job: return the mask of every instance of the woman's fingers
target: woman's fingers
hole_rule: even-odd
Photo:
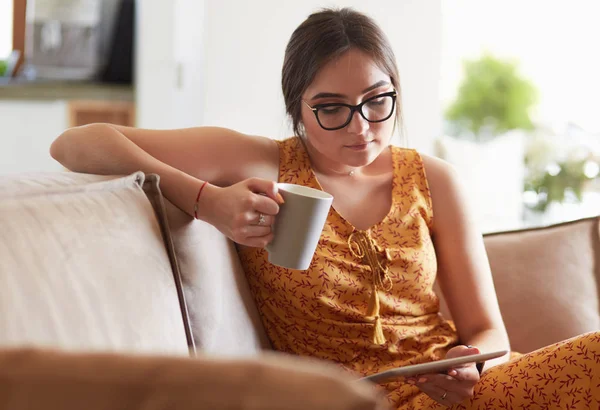
[[[252,202],[250,207],[250,211],[253,211],[267,215],[277,215],[279,211],[279,206],[277,202],[270,198],[263,195],[253,194],[252,198]]]
[[[273,235],[272,233],[268,234],[269,235],[258,237],[250,237],[246,238],[241,242],[240,243],[246,246],[259,248],[263,248],[269,244],[273,239]]]
[[[407,379],[408,383],[415,385],[428,395],[434,400],[445,405],[450,405],[459,403],[472,396],[474,383],[470,381],[463,381],[446,374],[426,374]]]
[[[256,238],[261,238],[266,236],[270,234],[272,230],[270,226],[266,226],[250,225],[243,229],[242,233],[245,237],[249,239]]]
[[[264,227],[271,227],[274,223],[275,219],[275,215],[271,215],[258,212],[248,212],[246,216],[246,220],[249,227],[255,226]],[[254,236],[253,234],[249,236]]]
[[[471,381],[476,383],[480,378],[479,373],[475,364],[471,364],[466,366],[452,369],[447,374],[458,380],[465,381]]]

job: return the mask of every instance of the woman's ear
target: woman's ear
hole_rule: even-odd
[[[306,137],[305,127],[302,121],[301,121],[298,123],[299,137],[304,138]]]

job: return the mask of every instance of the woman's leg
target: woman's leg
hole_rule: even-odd
[[[474,397],[464,404],[452,406],[452,410],[509,409],[600,409],[600,332],[582,335],[535,351],[484,372],[481,379],[475,387]],[[404,410],[431,409],[442,409],[446,408],[422,393],[407,399],[410,399],[398,408]]]

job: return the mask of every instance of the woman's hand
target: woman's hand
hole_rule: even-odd
[[[273,238],[271,227],[279,210],[279,205],[283,203],[283,199],[278,192],[276,183],[265,179],[251,178],[225,188],[221,188],[211,185],[207,185],[199,200],[198,211],[200,218],[215,226],[218,230],[238,244],[253,247],[265,247]]]
[[[480,377],[475,363],[472,363],[452,369],[444,374],[426,374],[413,377],[407,379],[407,383],[415,385],[419,388],[434,400],[442,405],[449,406],[460,403],[473,396],[473,391],[475,384],[479,381]],[[453,348],[448,351],[445,358],[447,359],[476,354],[480,353],[478,348],[461,345]]]

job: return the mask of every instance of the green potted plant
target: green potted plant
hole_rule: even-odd
[[[438,139],[436,146],[438,155],[453,164],[461,177],[480,226],[486,232],[514,228],[521,226],[523,210],[522,199],[525,174],[525,135],[535,128],[530,112],[537,100],[537,91],[534,85],[520,74],[516,62],[500,59],[487,53],[477,59],[463,62],[464,77],[458,88],[456,97],[444,112],[445,134]]]
[[[458,90],[456,98],[447,109],[445,113],[449,134],[456,137],[473,139],[480,142],[495,138],[513,130],[532,131],[534,126],[529,113],[537,101],[537,91],[533,84],[519,74],[516,63],[496,58],[489,54],[485,54],[480,59],[464,62],[464,78]]]
[[[590,183],[596,179],[600,171],[600,158],[597,152],[583,141],[567,144],[556,144],[547,138],[537,137],[530,140],[526,153],[527,175],[525,180],[526,206],[533,211],[540,213],[545,213],[556,204],[560,205],[565,202],[578,203],[583,200],[584,193]]]

